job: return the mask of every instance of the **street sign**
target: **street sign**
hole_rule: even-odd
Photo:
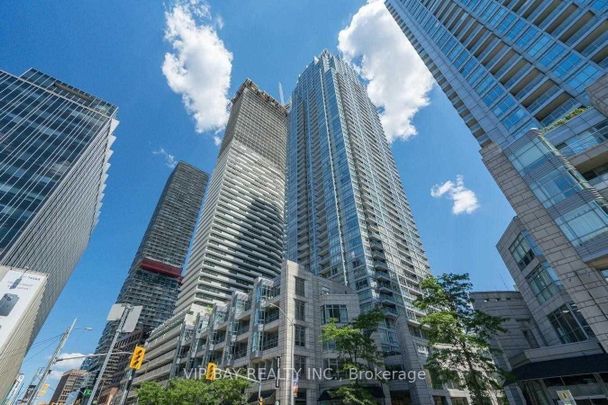
[[[130,333],[134,331],[142,311],[143,306],[131,306],[128,313],[123,325],[121,332],[126,333]],[[107,317],[107,321],[115,321],[120,320],[123,316],[125,309],[126,311],[129,304],[118,303],[113,305]]]
[[[107,317],[107,321],[115,321],[121,319],[123,313],[125,308],[122,304],[113,304],[109,313]]]
[[[143,308],[142,306],[134,306],[130,311],[124,324],[122,330],[122,332],[126,333],[130,333],[134,331]]]

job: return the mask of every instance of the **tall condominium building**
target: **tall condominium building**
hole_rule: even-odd
[[[174,315],[151,333],[148,343],[162,341],[160,345],[152,344],[147,354],[148,364],[144,365],[150,372],[144,377],[136,377],[135,383],[151,380],[165,383],[171,378],[178,377],[178,360],[183,352],[182,347],[184,336],[192,322],[210,312],[215,305],[224,305],[230,302],[235,292],[246,294],[252,290],[259,277],[274,279],[280,274],[283,262],[285,165],[287,130],[287,109],[248,79],[239,88],[233,100],[231,112],[199,221],[188,260],[187,271],[180,289]],[[135,391],[131,390],[128,395],[131,401],[135,400]]]
[[[173,313],[181,281],[181,274],[192,236],[201,207],[208,178],[206,173],[184,162],[178,162],[166,183],[144,236],[116,302],[143,307],[134,333],[129,337],[123,336],[121,340],[121,351],[128,351],[144,338],[146,334],[169,318]],[[107,384],[119,382],[124,371],[124,364],[129,356],[114,356],[103,377]],[[107,352],[117,327],[117,321],[107,323],[99,342],[96,353],[103,353]],[[89,370],[94,377],[103,357],[94,357],[84,365]]]
[[[215,303],[229,302],[233,291],[249,291],[258,276],[273,278],[280,272],[283,253],[283,225],[287,115],[286,109],[270,96],[261,90],[250,80],[246,80],[240,87],[234,98],[230,116],[197,229],[175,312],[183,311],[193,304],[210,307]]]
[[[99,215],[116,125],[116,107],[39,71],[30,69],[18,77],[0,70],[0,264],[48,274],[47,282],[31,335],[22,341],[28,347],[36,336],[87,245]]]
[[[608,7],[604,1],[555,1],[386,0],[387,8],[416,49],[479,143],[483,160],[518,215],[498,243],[499,250],[515,280],[529,314],[519,332],[531,337],[531,330],[538,330],[536,343],[529,345],[525,356],[506,362],[521,381],[531,381],[525,393],[528,403],[546,403],[534,397],[538,391],[557,398],[555,391],[568,385],[565,380],[551,381],[542,380],[573,374],[585,375],[578,383],[594,373],[606,372],[589,357],[608,350],[608,204],[608,103]],[[522,302],[504,299],[502,310]],[[570,358],[563,364],[550,363],[557,358]],[[595,347],[592,351],[580,349],[580,344]],[[512,313],[523,313],[517,307]],[[533,367],[537,372],[525,373]],[[574,365],[584,365],[574,370]]]
[[[325,51],[301,73],[292,95],[288,145],[287,232],[287,258],[315,274],[347,285],[357,291],[362,312],[381,305],[387,316],[380,330],[380,339],[386,365],[390,367],[404,366],[406,370],[419,369],[423,366],[427,347],[419,328],[418,318],[421,314],[411,303],[420,293],[419,282],[431,274],[425,252],[390,149],[375,107],[367,97],[366,90],[350,65]],[[422,381],[409,389],[390,390],[393,401],[409,398],[420,404],[431,403],[432,397],[447,395],[442,389],[429,393],[429,387]]]

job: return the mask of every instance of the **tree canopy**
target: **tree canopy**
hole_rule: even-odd
[[[248,401],[243,391],[249,386],[249,382],[239,378],[224,378],[211,381],[196,379],[172,379],[166,389],[156,382],[146,382],[137,390],[138,402],[141,405],[246,405]]]
[[[472,285],[467,274],[450,274],[428,277],[421,284],[423,295],[413,303],[416,307],[426,312],[425,316],[420,320],[432,350],[425,364],[435,381],[440,383],[455,382],[464,385],[469,391],[474,405],[485,404],[492,394],[501,389],[506,373],[494,364],[492,357],[492,348],[490,343],[493,337],[504,330],[501,325],[504,319],[492,316],[473,308],[470,296]]]
[[[339,367],[338,374],[344,378],[348,378],[355,372],[358,378],[351,379],[349,383],[337,388],[333,393],[335,397],[339,397],[345,405],[373,405],[378,404],[359,378],[359,371],[372,370],[381,363],[376,344],[372,336],[378,329],[378,324],[384,320],[384,314],[379,308],[362,314],[346,325],[338,325],[332,320],[322,329],[322,338],[325,343],[335,344],[335,348],[338,353]]]

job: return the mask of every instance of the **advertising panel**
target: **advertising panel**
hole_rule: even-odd
[[[42,293],[46,279],[46,275],[41,273],[29,272],[22,269],[9,269],[0,282],[0,348],[5,346],[13,332],[21,323],[26,311],[30,310],[31,305]]]

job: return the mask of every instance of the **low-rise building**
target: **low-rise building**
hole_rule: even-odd
[[[569,391],[579,403],[604,403],[608,398],[608,357],[587,321],[565,288],[564,283],[571,283],[571,279],[562,279],[547,261],[543,251],[525,229],[519,218],[515,217],[501,238],[497,247],[516,284],[517,291],[503,291],[477,292],[472,294],[475,308],[492,315],[506,318],[503,326],[507,331],[497,336],[492,344],[502,352],[494,356],[498,365],[512,374],[517,383],[507,387],[506,392],[512,404],[543,404],[558,400],[558,391]],[[598,311],[603,306],[598,302]],[[576,277],[585,277],[582,273]]]
[[[144,381],[157,381],[166,384],[170,378],[204,378],[204,370],[209,362],[215,362],[221,370],[238,370],[243,375],[262,380],[261,393],[268,403],[290,403],[292,390],[291,370],[297,370],[297,388],[294,404],[316,404],[330,398],[328,391],[344,383],[334,378],[338,365],[337,354],[330,345],[323,344],[321,337],[321,326],[333,318],[339,323],[347,323],[359,315],[358,297],[354,291],[340,283],[333,282],[314,275],[292,262],[286,262],[280,276],[273,280],[261,277],[257,279],[250,294],[235,292],[228,304],[216,304],[211,310],[202,308],[177,315],[155,330],[148,341],[146,361],[135,377],[128,399],[135,400],[135,391]],[[253,383],[248,391],[252,401],[256,400],[259,386]],[[382,398],[385,394],[379,385],[373,392]],[[174,350],[176,338],[180,343]]]

